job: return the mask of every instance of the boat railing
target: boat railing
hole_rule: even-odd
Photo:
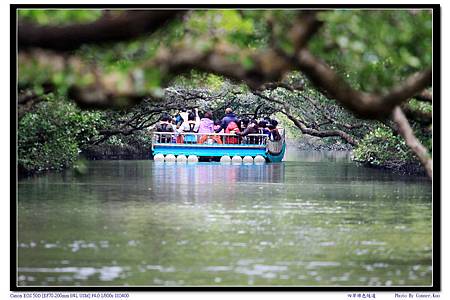
[[[248,145],[266,147],[270,137],[266,134],[249,134],[245,136],[240,136],[236,134],[216,133],[197,133],[185,132],[181,133],[175,132],[154,132],[152,136],[152,145],[186,144],[197,145],[213,145],[217,146],[226,145]]]

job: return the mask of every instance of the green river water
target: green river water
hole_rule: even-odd
[[[48,174],[20,180],[18,184],[17,221],[17,281],[20,286],[259,286],[425,286],[432,285],[432,185],[424,178],[401,176],[358,166],[350,161],[347,154],[331,153],[299,153],[288,154],[285,162],[262,165],[222,165],[218,163],[178,164],[159,164],[152,161],[89,161],[87,174],[76,176],[72,171]]]

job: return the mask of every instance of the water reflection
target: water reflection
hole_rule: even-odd
[[[211,162],[209,163],[179,164],[156,163],[151,166],[154,183],[159,186],[174,184],[182,185],[187,184],[195,186],[199,185],[223,183],[232,184],[238,182],[270,182],[277,183],[284,182],[284,173],[285,167],[284,163],[255,165],[241,165],[223,164]]]
[[[431,187],[427,181],[417,178],[393,176],[388,173],[359,167],[346,160],[313,159],[299,155],[298,160],[266,165],[222,165],[218,163],[178,164],[156,164],[151,161],[91,161],[87,175],[75,176],[68,171],[63,177],[59,172],[19,181],[18,256],[18,281],[20,285],[277,285],[313,286],[354,285],[372,286],[427,285],[431,283],[432,270],[431,213]]]
[[[300,150],[293,146],[287,148],[285,156],[283,161],[292,161],[315,162],[351,162],[351,152],[347,151],[310,151]]]
[[[175,164],[157,163],[151,166],[152,176],[152,186],[151,190],[158,194],[160,200],[162,195],[166,200],[189,201],[208,201],[208,199],[223,198],[234,199],[237,193],[242,192],[246,185],[254,185],[260,183],[280,183],[284,182],[284,164],[252,165],[222,165],[218,163]]]

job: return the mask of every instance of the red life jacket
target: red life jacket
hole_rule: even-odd
[[[229,134],[233,131],[236,133],[240,133],[240,132],[239,128],[235,122],[230,122],[225,130],[225,134]],[[225,139],[225,143],[228,144],[238,144],[239,142],[239,138],[237,137],[228,137],[228,135]]]

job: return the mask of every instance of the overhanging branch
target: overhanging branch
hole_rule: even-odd
[[[85,24],[77,24],[62,26],[42,26],[28,22],[19,20],[18,27],[18,46],[20,50],[32,47],[51,49],[59,51],[67,51],[74,50],[85,44],[97,44],[102,43],[123,41],[133,39],[146,33],[150,33],[161,27],[168,21],[174,18],[179,14],[184,13],[184,11],[174,10],[142,10],[138,11],[127,11],[118,15],[113,15],[109,14],[93,22]]]
[[[429,154],[427,150],[416,137],[406,117],[399,106],[394,108],[392,115],[392,120],[396,123],[399,134],[404,138],[406,143],[409,147],[414,153],[417,157],[424,168],[429,178],[432,179],[433,175],[433,164],[432,159]]]
[[[431,84],[432,76],[432,71],[429,69],[416,73],[407,78],[404,82],[395,86],[384,95],[372,94],[366,93],[353,89],[343,80],[324,62],[315,57],[306,49],[302,49],[297,56],[297,63],[299,67],[304,73],[317,87],[322,88],[327,91],[327,95],[337,101],[345,107],[359,116],[368,119],[378,119],[383,118],[389,114],[394,107],[409,99]]]
[[[290,33],[296,52],[291,56],[271,48],[258,52],[243,54],[242,49],[238,49],[222,44],[204,52],[194,48],[181,48],[161,49],[156,58],[143,65],[144,68],[159,68],[163,73],[178,74],[194,69],[219,74],[235,80],[244,82],[253,90],[263,89],[267,82],[281,82],[286,73],[296,69],[302,71],[314,84],[319,89],[325,91],[327,96],[334,99],[343,106],[360,117],[367,119],[384,119],[391,113],[394,107],[417,95],[431,84],[432,78],[431,68],[414,74],[396,85],[383,95],[355,90],[324,62],[310,53],[306,46],[321,24],[316,18],[315,11],[301,13],[299,18],[291,28]],[[182,11],[161,11],[133,11],[113,17],[103,18],[91,24],[81,24],[62,27],[38,27],[34,25],[30,27],[24,23],[19,24],[19,47],[25,48],[33,46],[63,50],[75,49],[84,43],[125,40],[156,29],[162,26],[164,22],[172,18]],[[128,98],[128,103],[136,103],[145,99],[140,95],[129,94],[116,96],[105,93],[82,93],[77,87],[73,87],[74,94],[80,103],[101,103],[97,106],[107,106],[117,100]],[[244,58],[252,63],[244,65],[240,60],[230,59],[230,57]],[[85,99],[89,101],[80,101]]]
[[[414,96],[415,99],[421,101],[428,102],[432,103],[432,93],[430,91],[426,90],[425,90],[420,93]]]
[[[279,111],[287,116],[294,124],[297,128],[298,127],[303,134],[306,134],[319,137],[339,137],[343,139],[347,143],[353,146],[357,146],[357,141],[347,133],[343,131],[338,129],[332,130],[321,130],[313,128],[309,128],[305,123],[305,122],[296,117],[290,113],[289,105],[286,103],[265,95],[258,91],[253,91],[252,93],[257,96],[266,101],[273,103],[277,103],[284,108]]]
[[[357,142],[348,134],[343,131],[339,130],[320,130],[309,128],[302,122],[290,114],[284,111],[280,111],[284,114],[293,122],[295,126],[299,128],[303,134],[306,134],[319,137],[339,137],[343,139],[344,141],[353,146],[357,146]]]

